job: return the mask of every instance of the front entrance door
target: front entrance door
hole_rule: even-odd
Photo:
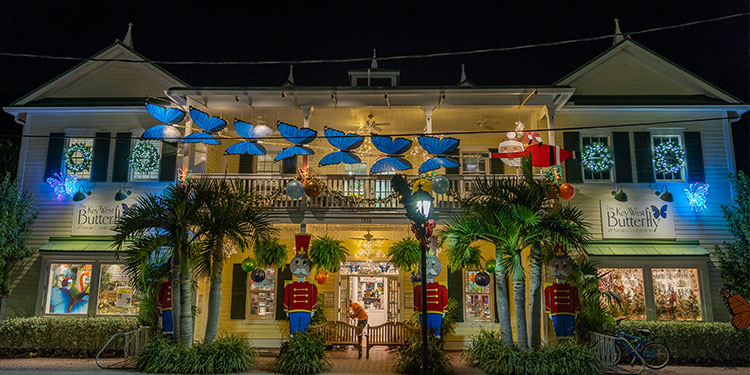
[[[362,276],[352,276],[350,279],[350,298],[356,302],[363,306],[368,316],[368,325],[373,326],[384,324],[387,320],[387,303],[388,299],[387,280],[385,277]]]

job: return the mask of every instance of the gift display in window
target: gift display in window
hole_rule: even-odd
[[[604,296],[602,296],[602,303],[606,305],[609,312],[616,318],[626,318],[630,320],[646,320],[646,314],[643,275],[642,269],[638,268],[603,268],[599,269],[600,281],[599,285],[600,289],[607,291],[620,297],[620,304]]]
[[[249,308],[249,314],[255,316],[269,316],[275,314],[275,306],[274,302],[275,296],[274,290],[275,284],[275,274],[276,270],[272,268],[265,269],[266,278],[261,282],[255,282],[250,279]]]
[[[480,272],[476,271],[467,271],[465,274],[465,315],[467,321],[491,321],[492,317],[492,305],[490,299],[490,285],[482,286],[476,284],[475,279],[476,275]]]
[[[61,314],[86,314],[88,308],[92,264],[50,264],[49,284],[47,292],[48,300],[46,310],[47,313]]]
[[[131,315],[137,314],[138,310],[139,302],[134,295],[134,291],[131,285],[128,277],[121,265],[109,264],[102,265],[98,299],[97,314],[104,314]]]
[[[701,320],[702,316],[697,269],[662,268],[664,269],[652,269],[652,273],[656,314],[658,320]]]

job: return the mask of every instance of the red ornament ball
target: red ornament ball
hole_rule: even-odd
[[[319,196],[320,195],[322,191],[322,187],[319,181],[317,180],[309,180],[304,183],[304,191],[307,196],[311,198],[315,198]]]
[[[560,186],[560,192],[559,194],[561,199],[568,200],[572,198],[575,194],[575,189],[572,184],[567,183],[565,183]]]
[[[328,281],[330,276],[328,272],[321,272],[323,273],[319,273],[315,276],[315,280],[316,280],[318,284],[324,284]]]

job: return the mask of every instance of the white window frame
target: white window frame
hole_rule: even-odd
[[[159,179],[161,164],[156,168],[147,174],[140,174],[133,169],[128,162],[129,177],[129,181],[158,181]],[[158,140],[135,140],[131,145],[131,153],[134,146],[139,142],[147,142],[155,145],[161,160],[162,151],[162,141]],[[131,156],[129,154],[128,158]]]
[[[673,133],[655,133],[657,134],[652,133],[650,137],[651,144],[652,162],[652,166],[654,162],[653,163],[654,148],[656,147],[655,138],[672,138],[677,140],[678,146],[682,147],[684,151],[685,149],[684,142],[682,133],[677,134]],[[687,158],[685,158],[685,161],[681,167],[680,172],[680,178],[658,178],[659,176],[654,167],[654,177],[656,182],[686,182],[686,168]]]
[[[489,160],[487,152],[479,151],[475,151],[473,152],[469,150],[461,150],[460,155],[460,174],[464,175],[485,175],[489,173],[490,168],[489,164]],[[477,163],[478,166],[483,165],[483,170],[473,171],[469,171],[465,170],[466,165],[469,165],[465,161],[466,158],[479,159],[482,161]]]
[[[258,155],[254,158],[255,164],[255,174],[268,175],[280,175],[282,166],[281,162],[274,162],[275,153],[268,152],[264,155]],[[270,166],[267,171],[260,167],[263,165],[267,167]],[[268,158],[270,160],[264,160]]]
[[[609,169],[609,178],[586,178],[587,170],[581,165],[583,181],[585,183],[610,183],[614,181],[614,174],[615,172],[614,163]],[[612,150],[612,144],[610,135],[596,134],[582,134],[580,138],[581,151],[584,146],[584,138],[603,138],[607,141],[606,145]],[[587,172],[593,175],[600,174],[604,172]]]
[[[70,171],[66,168],[64,159],[65,159],[63,154],[62,170],[65,170],[65,175],[77,174],[78,180],[90,180],[92,172],[93,166],[93,153],[94,139],[91,137],[80,136],[78,137],[71,137],[66,139],[66,145],[65,149],[69,148],[72,144],[80,143],[85,144],[91,147],[92,151],[92,163],[89,169],[81,172],[74,172]]]

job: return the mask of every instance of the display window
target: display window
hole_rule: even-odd
[[[97,314],[116,315],[134,315],[138,313],[139,302],[135,295],[129,279],[122,266],[117,264],[103,264],[101,269],[97,307]]]
[[[492,321],[493,317],[492,300],[491,298],[492,282],[488,285],[483,287],[475,283],[475,278],[479,271],[464,271],[464,277],[465,321]]]
[[[248,295],[249,301],[248,306],[248,316],[257,319],[273,319],[275,312],[275,298],[276,276],[276,270],[273,268],[267,268],[265,271],[266,278],[261,282],[255,282],[250,279],[250,273],[248,273],[248,285],[249,290]]]
[[[607,291],[620,297],[620,304],[603,296],[602,301],[611,315],[616,318],[625,318],[631,320],[646,320],[646,304],[645,300],[643,270],[639,268],[599,268],[600,281],[599,284],[600,289]]]
[[[87,314],[88,308],[92,268],[92,264],[81,264],[51,263],[49,269],[49,279],[47,293],[46,292],[47,300],[45,312],[51,314]]]
[[[701,320],[702,316],[700,294],[697,269],[665,268],[652,268],[653,289],[656,315],[658,320]]]

